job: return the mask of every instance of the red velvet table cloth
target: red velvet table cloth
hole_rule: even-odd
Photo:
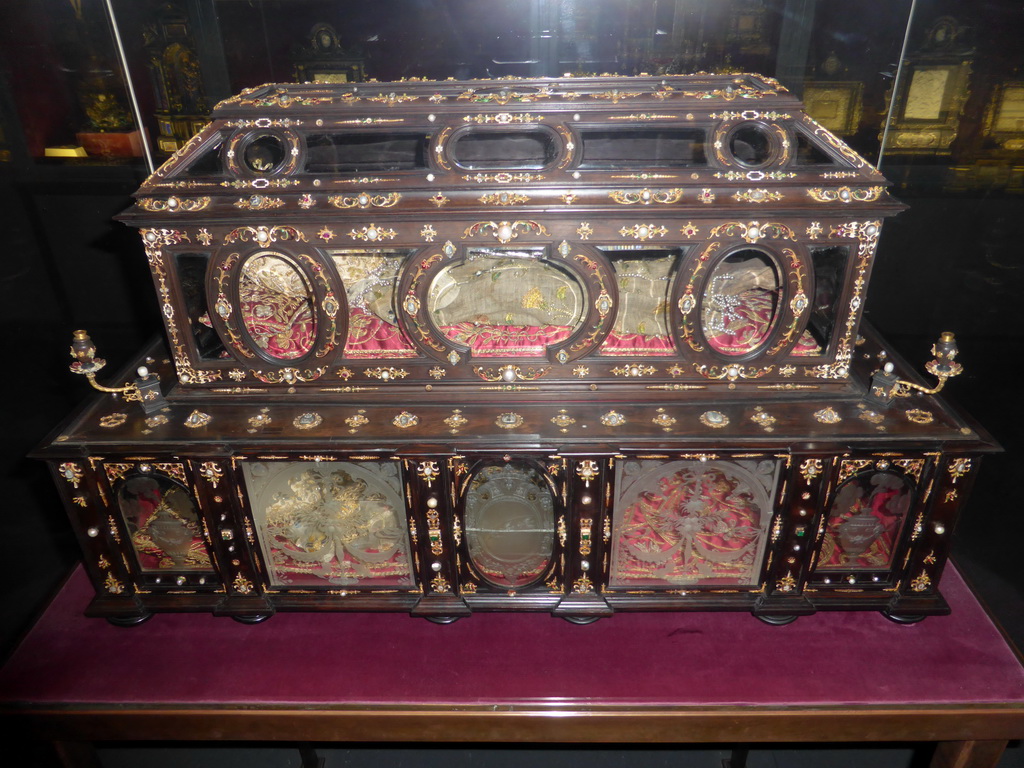
[[[81,568],[74,572],[40,620],[0,672],[0,706],[100,704],[138,706],[165,704],[261,706],[270,705],[483,705],[538,704],[650,706],[802,706],[1007,703],[1024,706],[1024,668],[954,569],[948,567],[941,587],[953,613],[908,626],[896,625],[876,613],[820,613],[781,627],[767,626],[745,613],[624,613],[582,627],[542,614],[478,614],[443,627],[402,614],[278,614],[262,625],[248,626],[206,614],[160,614],[144,625],[122,629],[82,615],[92,591]]]

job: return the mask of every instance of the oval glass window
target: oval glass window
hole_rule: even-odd
[[[771,160],[773,152],[772,142],[768,131],[760,125],[748,124],[739,127],[732,132],[729,139],[729,149],[734,159],[744,166],[753,167],[762,166]]]
[[[707,341],[717,353],[734,356],[747,355],[759,349],[769,337],[780,316],[781,283],[779,266],[771,256],[757,249],[742,249],[720,260],[706,282],[702,305],[702,327]]]
[[[212,564],[204,542],[199,514],[189,493],[170,479],[155,474],[137,475],[130,476],[121,483],[117,493],[118,503],[141,569],[145,572],[168,570],[209,570]]]
[[[895,550],[899,543],[912,501],[913,487],[909,480],[899,474],[888,471],[876,471],[857,475],[846,480],[838,489],[826,516],[826,527],[817,560],[817,570],[887,569],[892,566]]]
[[[477,249],[469,251],[465,261],[443,268],[431,283],[428,299],[429,312],[442,334],[451,340],[469,347],[474,357],[544,356],[548,346],[565,340],[579,327],[586,314],[585,291],[573,274],[541,260],[542,249]]]
[[[270,357],[281,360],[293,360],[304,356],[313,348],[316,336],[316,323],[313,293],[307,278],[291,259],[279,253],[262,252],[247,259],[240,270],[239,285],[241,312],[246,330],[258,348]]]
[[[528,464],[512,462],[498,466],[488,466],[475,473],[466,496],[465,519],[468,553],[473,565],[487,582],[501,589],[516,589],[532,583],[543,576],[553,558],[555,502],[551,489],[541,474]]]
[[[248,143],[242,153],[243,162],[247,169],[254,173],[261,174],[269,174],[281,165],[285,158],[286,152],[284,143],[279,136],[272,134],[261,134]]]

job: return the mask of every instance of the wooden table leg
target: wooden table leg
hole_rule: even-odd
[[[1008,742],[1004,740],[984,740],[982,741],[965,741],[939,742],[931,763],[931,768],[995,768],[1004,752]]]

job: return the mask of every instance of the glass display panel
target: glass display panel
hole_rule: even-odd
[[[452,146],[451,153],[453,160],[463,168],[474,170],[495,169],[515,169],[528,170],[544,168],[556,158],[557,148],[554,134],[546,130],[529,131],[473,131],[460,135]]]
[[[876,471],[853,476],[840,485],[827,513],[827,522],[817,561],[817,571],[841,570],[888,569],[893,565],[893,559],[913,498],[913,485],[900,474],[887,471]]]
[[[762,251],[748,248],[733,253],[718,262],[706,282],[702,304],[702,328],[710,346],[719,353],[732,356],[747,355],[759,349],[769,337],[780,316],[781,271],[774,258]]]
[[[613,266],[619,295],[617,313],[613,329],[600,347],[599,353],[604,356],[673,355],[674,348],[668,332],[668,298],[671,283],[684,249],[615,250],[603,249]]]
[[[568,271],[541,260],[543,249],[478,248],[469,250],[464,261],[444,268],[435,277],[430,287],[428,305],[434,323],[446,337],[470,348],[474,356],[543,356],[547,346],[565,340],[577,329],[586,314],[585,291],[575,276]]]
[[[135,474],[121,481],[117,490],[117,501],[141,570],[145,572],[178,571],[212,571],[210,556],[203,539],[201,524],[196,506],[187,490],[169,478],[155,474]]]
[[[272,252],[262,252],[247,259],[242,266],[239,277],[240,306],[246,330],[258,348],[271,357],[280,360],[291,360],[302,357],[310,351],[315,341],[316,329],[312,290],[304,273],[285,255]]]
[[[306,136],[306,159],[305,170],[310,173],[380,172],[427,168],[427,151],[428,137],[421,133],[338,133],[334,134],[313,134]]]
[[[397,462],[248,462],[241,465],[257,532],[271,586],[410,586],[414,584],[400,474]]]
[[[224,174],[224,169],[221,157],[221,143],[217,142],[192,163],[188,165],[180,175],[184,177],[194,178],[208,176],[220,176]]]
[[[468,554],[473,565],[487,582],[501,589],[518,589],[542,577],[553,557],[555,517],[555,503],[552,491],[545,479],[537,470],[525,463],[510,462],[499,466],[486,466],[473,476],[466,495],[465,520]]]
[[[273,134],[263,134],[257,136],[246,144],[242,152],[242,162],[244,166],[254,173],[261,174],[269,174],[279,167],[286,158],[286,152],[284,143],[280,137]]]
[[[820,149],[807,140],[802,134],[797,134],[797,144],[796,161],[801,165],[833,166],[837,164]]]
[[[579,168],[608,169],[646,167],[681,167],[702,166],[706,164],[704,143],[705,139],[704,131],[696,129],[675,129],[638,128],[626,130],[606,130],[594,129],[581,131],[582,156]]]
[[[729,138],[729,149],[733,157],[741,164],[748,167],[756,167],[766,164],[772,157],[772,146],[770,137],[765,128],[755,124],[741,126],[732,132]]]
[[[827,348],[831,340],[836,322],[839,298],[842,294],[843,282],[849,256],[849,248],[843,247],[814,248],[810,251],[814,280],[815,295],[807,331],[822,349]]]
[[[175,256],[178,278],[180,286],[180,294],[186,305],[188,320],[200,359],[207,360],[219,359],[225,356],[225,348],[219,337],[213,328],[209,315],[205,287],[205,280],[209,259],[209,254],[182,253]]]
[[[622,460],[616,465],[616,497],[614,505],[610,586],[754,585],[758,582],[780,467],[777,461],[688,461]]]
[[[345,289],[349,308],[348,336],[344,356],[354,358],[409,357],[418,355],[415,349],[403,336],[397,324],[394,309],[394,292],[397,280],[406,258],[412,249],[337,249],[328,252],[339,274]]]

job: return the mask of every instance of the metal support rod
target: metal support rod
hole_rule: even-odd
[[[119,29],[114,12],[111,0],[105,0],[105,5],[115,42],[125,84],[129,94],[132,112],[138,128],[147,168],[149,174],[153,174],[155,167],[149,137],[139,107]]]

